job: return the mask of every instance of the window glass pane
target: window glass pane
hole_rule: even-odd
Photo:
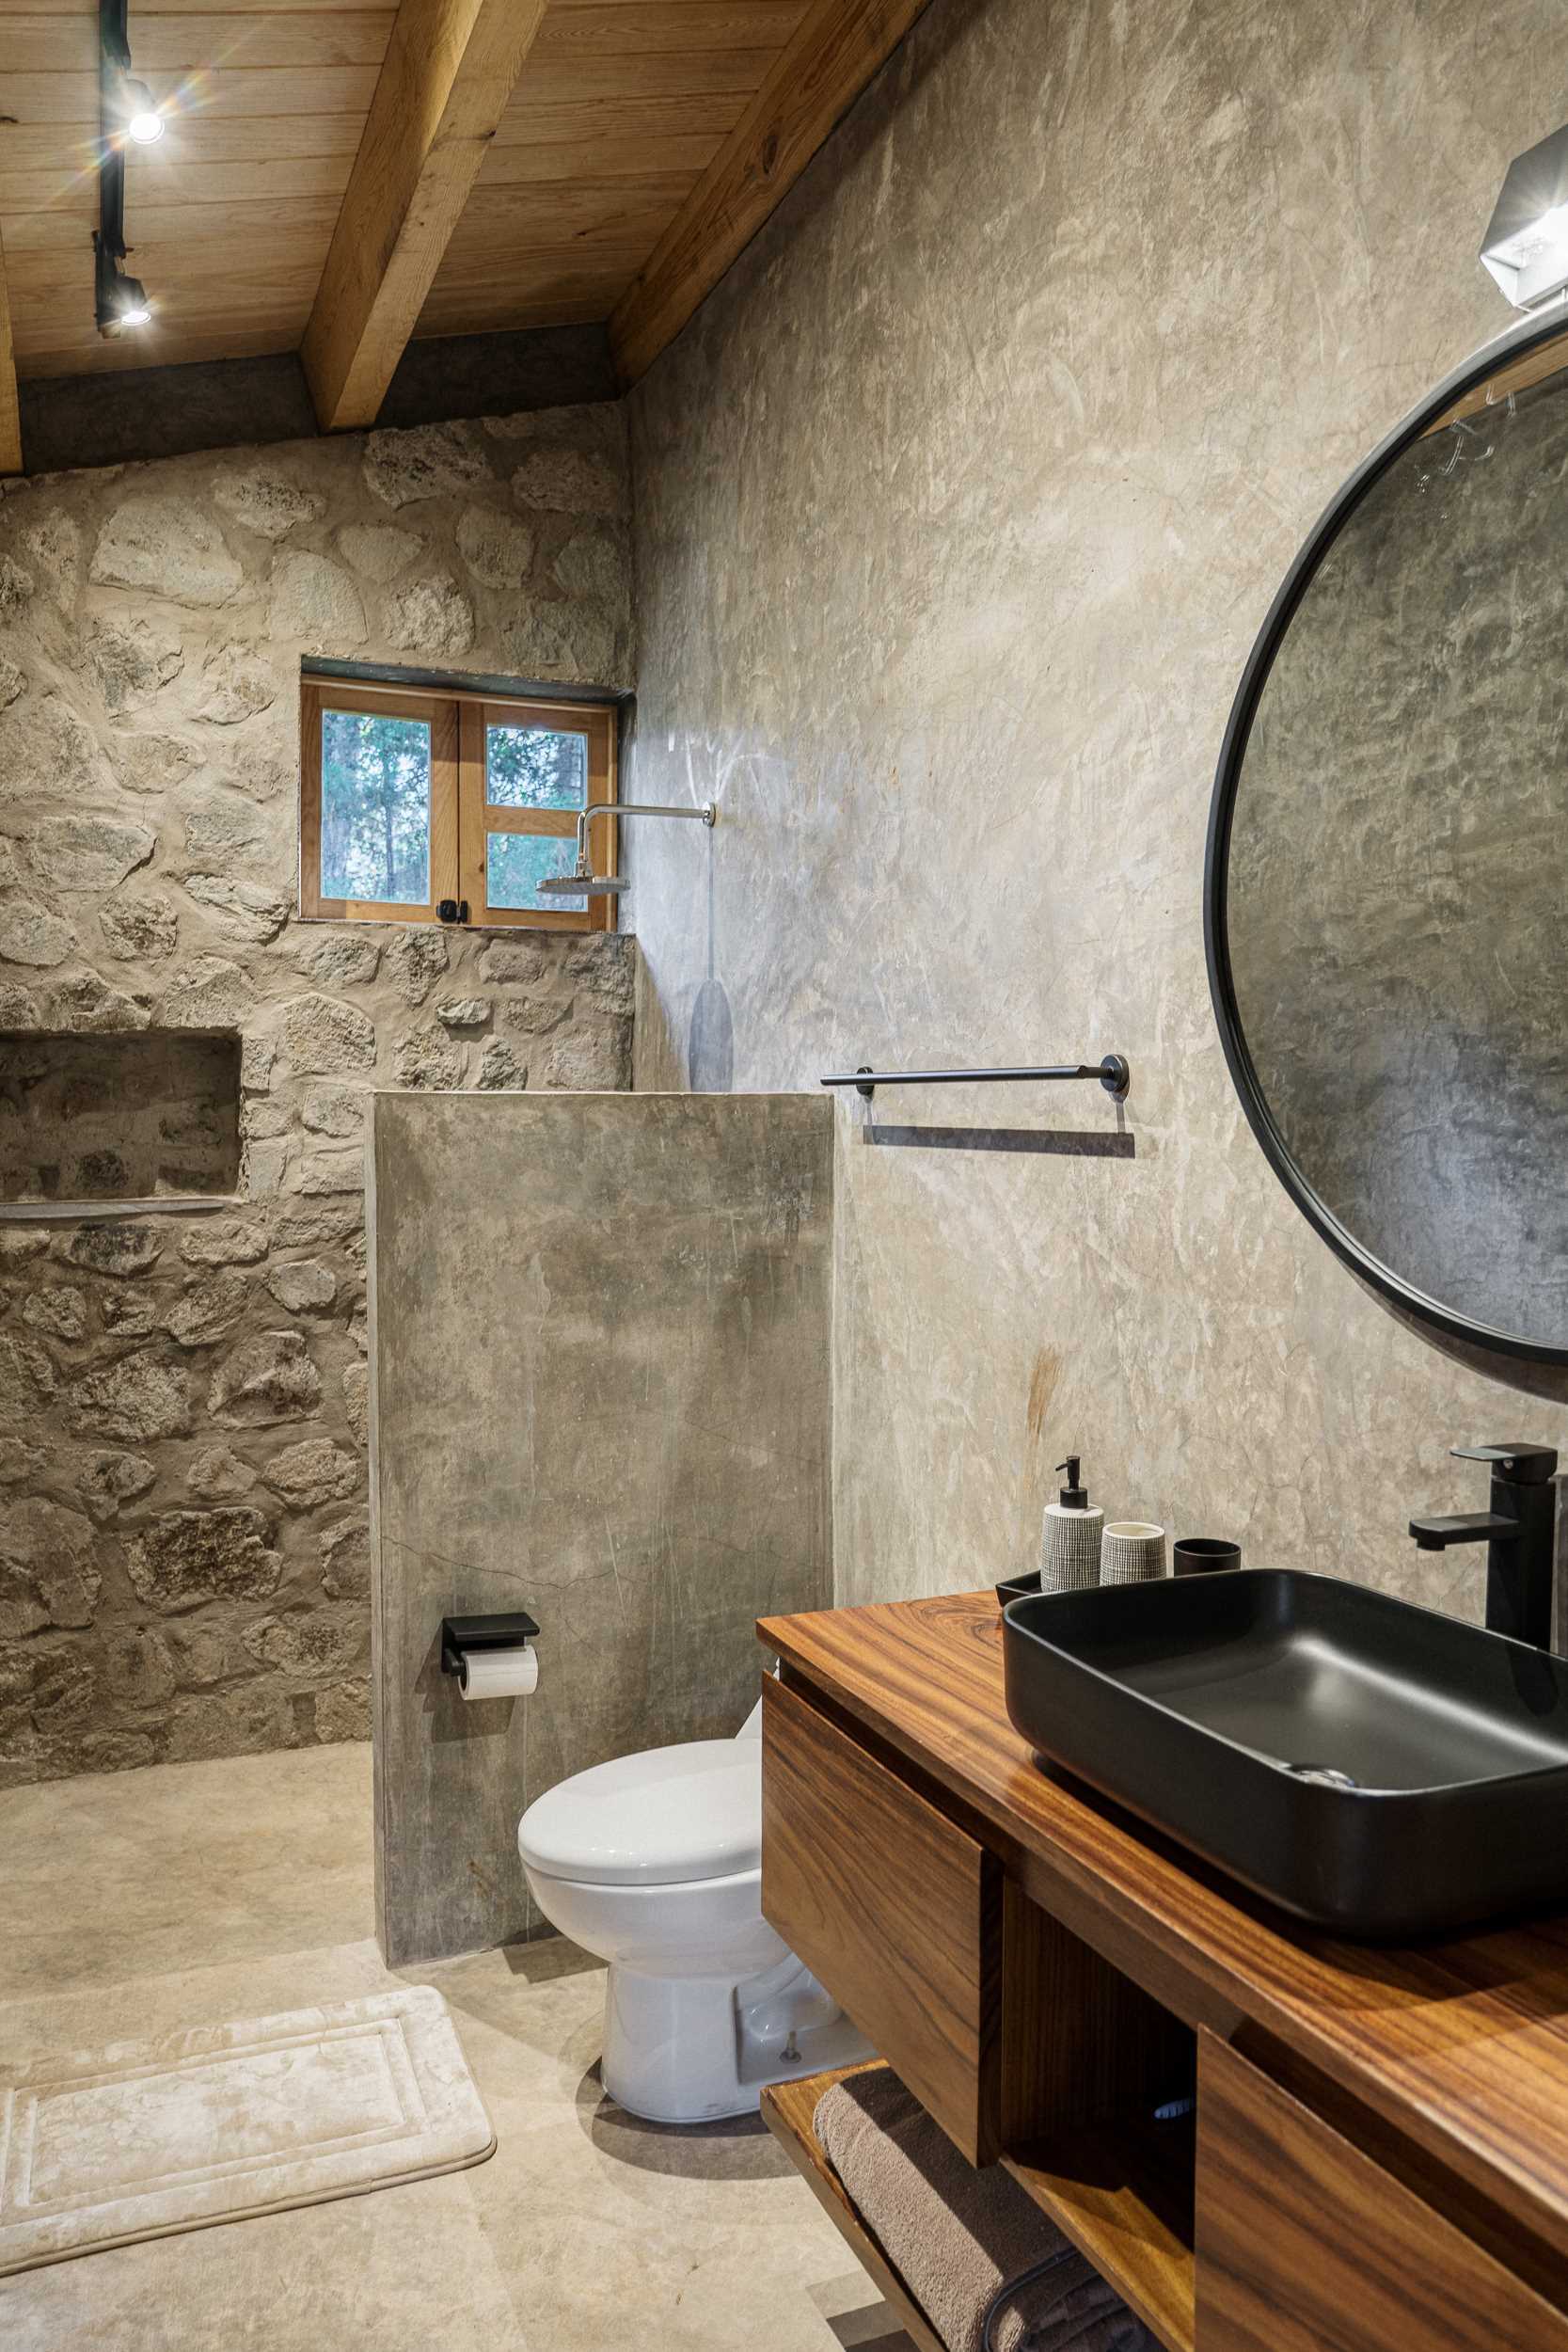
[[[575,860],[575,838],[568,836],[489,833],[486,838],[486,898],[491,909],[547,909],[562,912],[583,912],[588,904],[585,896],[541,895],[537,887],[541,878],[572,871]]]
[[[321,889],[323,897],[418,905],[429,902],[431,732],[428,722],[326,709],[322,715],[322,805]]]
[[[513,724],[489,724],[486,729],[486,797],[490,804],[551,809],[580,809],[585,803],[588,772],[587,736]]]

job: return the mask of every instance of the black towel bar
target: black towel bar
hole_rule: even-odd
[[[863,1066],[854,1073],[824,1075],[819,1082],[826,1087],[853,1087],[863,1099],[870,1101],[878,1085],[926,1085],[958,1083],[1025,1082],[1098,1080],[1107,1092],[1118,1100],[1126,1096],[1130,1081],[1130,1068],[1125,1057],[1108,1053],[1100,1062],[1060,1066],[903,1072],[879,1072]]]

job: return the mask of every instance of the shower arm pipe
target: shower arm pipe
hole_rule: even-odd
[[[577,819],[577,852],[576,874],[585,879],[593,875],[588,851],[588,829],[593,819],[600,816],[617,818],[646,816],[700,820],[711,828],[716,822],[717,810],[713,803],[673,805],[627,803],[605,803],[587,805]]]
[[[960,1070],[881,1072],[863,1065],[854,1073],[825,1075],[819,1081],[825,1088],[852,1087],[864,1100],[871,1101],[878,1085],[924,1085],[1017,1082],[1098,1081],[1117,1101],[1126,1096],[1130,1082],[1130,1066],[1123,1056],[1109,1053],[1098,1062],[1069,1065]]]

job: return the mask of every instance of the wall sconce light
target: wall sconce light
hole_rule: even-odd
[[[1523,311],[1534,310],[1560,294],[1568,284],[1568,126],[1564,126],[1511,162],[1481,250],[1481,262],[1511,303]]]
[[[146,85],[131,77],[126,0],[99,0],[100,70],[99,226],[93,236],[94,255],[95,319],[99,333],[110,337],[150,323],[152,310],[142,282],[119,268],[128,252],[124,232],[125,140],[150,145],[163,135],[164,122]]]

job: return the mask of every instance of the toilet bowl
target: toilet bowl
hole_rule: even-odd
[[[602,2068],[605,2090],[630,2112],[661,2122],[687,2123],[754,2111],[766,2083],[857,2061],[870,2049],[821,1986],[762,1917],[760,1902],[760,1708],[736,1739],[681,1744],[637,1754],[592,1768],[554,1787],[527,1808],[518,1825],[518,1846],[530,1892],[547,1920],[574,1942],[609,1962]]]

